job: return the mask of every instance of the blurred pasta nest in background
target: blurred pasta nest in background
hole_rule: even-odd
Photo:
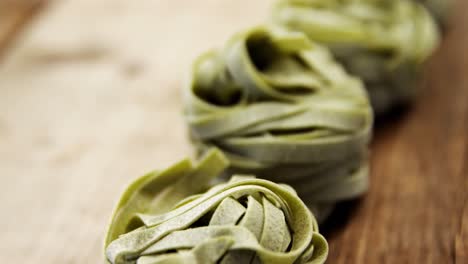
[[[439,41],[438,27],[431,15],[424,6],[416,2],[404,0],[281,0],[275,6],[272,13],[272,19],[275,24],[289,29],[303,32],[312,40],[317,41],[329,47],[336,59],[343,64],[348,72],[362,79],[369,93],[374,110],[377,115],[387,112],[397,105],[408,103],[417,93],[417,82],[422,64],[432,53],[437,46]]]

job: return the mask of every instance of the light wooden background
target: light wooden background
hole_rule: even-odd
[[[180,87],[191,60],[202,51],[220,45],[235,31],[261,22],[266,16],[271,1],[223,0],[55,0],[38,7],[37,1],[32,4],[26,0],[0,0],[0,263],[37,263],[103,263],[101,241],[112,207],[127,182],[154,168],[163,168],[191,153],[181,115]],[[331,244],[330,263],[468,263],[468,12],[468,1],[459,1],[456,16],[441,48],[430,62],[421,83],[422,95],[411,109],[383,120],[377,127],[373,147],[371,192],[360,201],[341,205],[332,222],[323,228]]]

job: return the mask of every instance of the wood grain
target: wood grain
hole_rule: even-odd
[[[467,30],[468,20],[466,13],[468,2],[459,0],[457,14],[440,48],[430,61],[420,85],[421,95],[410,109],[403,109],[398,113],[387,117],[377,123],[375,137],[372,147],[372,164],[371,187],[369,194],[358,204],[354,203],[343,205],[337,215],[348,220],[346,225],[341,225],[337,231],[335,227],[343,223],[338,222],[328,228],[332,236],[330,263],[468,263],[467,252],[467,243],[468,167],[468,53],[466,49],[468,42]]]
[[[0,196],[0,262],[19,263],[103,263],[101,239],[113,205],[127,181],[154,168],[162,168],[191,153],[181,115],[180,87],[190,61],[202,51],[222,44],[233,32],[264,20],[270,1],[206,0],[202,1],[156,0],[64,0],[54,2],[45,8],[26,32],[14,40],[0,62],[0,173],[2,181]],[[412,107],[381,120],[377,125],[373,146],[371,188],[369,194],[361,200],[340,205],[334,215],[334,220],[323,227],[331,246],[330,263],[468,263],[468,54],[467,1],[459,1],[456,15],[441,48],[428,65],[421,83],[421,95]],[[11,35],[0,21],[0,43]]]
[[[26,24],[40,8],[46,2],[42,0],[22,0],[18,1],[10,0],[2,0],[0,3],[0,57],[3,51],[5,52],[9,44],[17,34]]]

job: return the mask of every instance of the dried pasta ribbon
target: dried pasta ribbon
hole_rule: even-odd
[[[141,222],[137,216],[139,214],[160,214],[165,213],[172,209],[177,203],[189,196],[205,191],[210,187],[211,182],[225,170],[228,165],[228,161],[219,151],[211,150],[202,158],[195,167],[189,159],[183,160],[167,169],[163,171],[154,171],[139,178],[130,184],[123,193],[114,211],[107,233],[105,240],[105,247],[120,236],[133,230],[141,226]]]
[[[223,51],[211,51],[199,57],[194,64],[189,81],[184,90],[186,120],[189,126],[192,139],[200,152],[213,147],[221,149],[231,162],[231,172],[253,174],[261,178],[288,184],[295,188],[302,199],[312,207],[323,207],[341,200],[353,198],[366,192],[368,185],[367,146],[371,136],[372,114],[366,93],[359,79],[350,76],[333,59],[327,49],[311,42],[302,34],[262,27],[258,27],[236,35],[228,43]]]
[[[280,0],[272,12],[272,19],[274,23],[292,30],[303,32],[311,39],[327,45],[332,51],[336,58],[344,65],[348,72],[361,78],[369,92],[373,108],[377,114],[385,113],[397,105],[409,102],[416,94],[416,81],[422,64],[432,53],[439,41],[438,28],[430,14],[421,4],[412,1],[400,0]]]
[[[126,264],[189,263],[202,264],[221,263],[225,264],[252,263],[269,263],[288,264],[303,263],[320,264],[325,262],[328,252],[327,242],[318,231],[317,222],[306,206],[291,187],[277,184],[250,176],[234,176],[229,182],[216,185],[204,193],[198,194],[180,199],[182,195],[197,190],[222,167],[227,165],[221,153],[212,149],[197,166],[192,167],[184,161],[160,173],[153,173],[138,180],[128,188],[117,208],[112,223],[125,232],[115,232],[116,228],[109,228],[111,238],[106,245],[106,256],[112,264]],[[120,215],[128,215],[138,220],[139,225],[132,225]],[[170,201],[172,208],[168,210],[166,201]],[[164,206],[163,210],[159,211],[160,204]],[[132,206],[127,203],[133,199]],[[134,207],[141,203],[143,207]]]

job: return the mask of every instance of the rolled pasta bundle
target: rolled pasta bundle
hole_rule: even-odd
[[[128,264],[187,263],[202,264],[275,263],[280,264],[307,263],[320,264],[325,262],[328,252],[327,242],[318,231],[317,222],[309,210],[291,187],[277,184],[250,176],[234,176],[229,182],[216,185],[203,193],[197,192],[227,166],[227,162],[219,151],[211,150],[199,164],[193,167],[189,161],[183,161],[164,171],[151,173],[137,180],[126,190],[117,207],[111,223],[106,241],[106,257],[112,264]]]
[[[368,186],[368,175],[367,156],[373,118],[368,98],[360,80],[349,75],[335,62],[326,48],[311,42],[301,33],[258,27],[236,35],[228,43],[223,51],[211,51],[199,57],[194,63],[188,84],[184,87],[185,115],[190,131],[191,138],[200,153],[213,147],[220,148],[230,161],[231,173],[246,173],[277,182],[285,183],[295,188],[299,195],[314,211],[320,220],[324,219],[332,205],[338,201],[354,198],[364,193]]]
[[[412,1],[400,0],[280,0],[274,8],[272,14],[272,19],[275,24],[293,30],[303,32],[311,39],[324,44],[330,48],[337,60],[343,64],[348,72],[361,78],[364,82],[370,96],[372,105],[377,115],[388,112],[395,106],[408,103],[416,94],[417,87],[415,83],[418,78],[422,63],[431,55],[440,40],[437,26],[428,11],[420,4]]]

